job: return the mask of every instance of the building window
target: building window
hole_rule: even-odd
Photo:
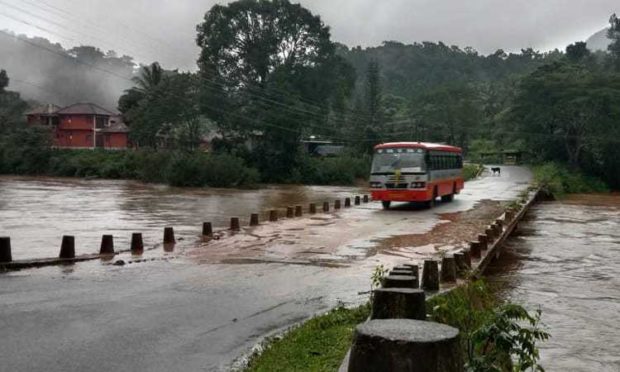
[[[96,127],[97,129],[101,129],[105,127],[107,123],[107,117],[103,116],[97,116],[96,119]]]

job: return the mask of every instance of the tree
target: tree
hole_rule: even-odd
[[[131,78],[135,85],[134,89],[141,93],[145,95],[154,90],[162,81],[164,77],[164,71],[161,67],[158,62],[153,62],[150,66],[141,66],[139,75]]]
[[[511,118],[527,141],[530,149],[542,159],[564,161],[574,168],[583,165],[583,156],[599,149],[598,141],[616,128],[619,119],[617,105],[620,100],[620,75],[588,70],[587,66],[557,62],[542,67],[523,80],[511,114]]]
[[[206,116],[213,120],[226,137],[258,138],[257,161],[264,174],[271,176],[285,175],[295,164],[295,157],[301,136],[318,128],[324,128],[328,124],[330,109],[329,105],[330,99],[338,90],[340,76],[335,75],[342,69],[343,60],[336,57],[334,44],[330,40],[329,28],[316,16],[298,4],[292,4],[287,0],[239,0],[226,5],[215,5],[205,14],[204,22],[198,25],[197,45],[202,49],[198,62],[201,88],[201,107]]]
[[[383,97],[380,72],[380,67],[377,61],[371,61],[368,65],[366,73],[365,97],[367,121],[364,129],[365,135],[364,139],[368,142],[364,146],[368,152],[372,152],[373,147],[382,140],[383,132]]]
[[[620,20],[615,13],[610,17],[609,21],[610,25],[607,35],[611,42],[608,47],[608,51],[609,51],[612,57],[613,63],[617,71],[620,71]]]
[[[164,76],[157,84],[144,85],[138,89],[131,89],[122,97],[119,106],[125,102],[132,101],[129,110],[124,112],[130,122],[132,141],[141,146],[156,148],[161,146],[179,148],[191,151],[196,150],[199,146],[205,133],[206,120],[201,116],[198,104],[198,80],[196,75],[188,73],[175,73]]]
[[[580,62],[588,58],[591,54],[590,50],[587,47],[587,43],[583,42],[577,42],[566,47],[566,55],[569,60],[573,62]]]

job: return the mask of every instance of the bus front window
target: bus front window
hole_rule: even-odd
[[[395,148],[391,149],[378,149],[375,153],[373,159],[371,172],[372,174],[393,173],[398,170],[402,172],[421,173],[426,171],[425,162],[425,153],[423,149],[401,148],[403,149]]]

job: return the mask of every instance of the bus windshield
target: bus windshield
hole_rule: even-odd
[[[373,158],[371,173],[392,173],[396,171],[417,173],[426,171],[425,162],[425,151],[421,149],[407,148],[390,148],[386,149],[377,149]]]

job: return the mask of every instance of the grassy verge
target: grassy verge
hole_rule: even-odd
[[[252,358],[248,367],[248,371],[333,371],[337,370],[351,344],[353,331],[356,326],[366,320],[370,312],[370,308],[367,304],[351,309],[337,308],[324,315],[315,317],[287,333],[280,339],[270,342],[263,353]]]
[[[481,164],[464,164],[463,169],[463,176],[466,182],[467,181],[476,178],[476,177],[480,171],[483,167]]]
[[[467,369],[476,371],[507,370],[538,370],[539,354],[536,342],[548,340],[549,336],[540,326],[540,312],[530,313],[519,305],[498,302],[487,286],[483,281],[475,281],[444,294],[435,296],[427,301],[427,310],[430,315],[429,319],[456,327],[461,331],[461,340]],[[354,328],[368,318],[371,307],[367,304],[353,309],[337,308],[324,315],[316,317],[287,333],[281,338],[269,343],[265,351],[251,359],[247,371],[337,371],[345,355],[351,344]]]

